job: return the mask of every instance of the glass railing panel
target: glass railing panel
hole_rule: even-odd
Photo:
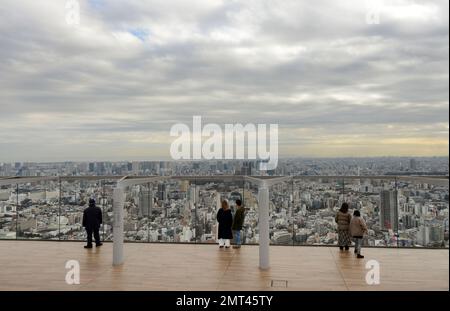
[[[201,237],[202,231],[199,224],[198,215],[196,207],[198,203],[199,199],[198,187],[196,187],[195,182],[191,180],[168,179],[155,183],[155,192],[157,200],[157,204],[160,208],[155,220],[156,228],[151,228],[158,231],[161,242],[194,243]]]
[[[197,231],[202,232],[197,241],[203,243],[218,243],[218,230],[217,213],[221,207],[221,203],[224,199],[228,200],[233,216],[236,210],[236,200],[239,199],[243,201],[244,186],[243,176],[237,176],[235,177],[222,180],[215,178],[207,179],[207,177],[197,178],[195,182],[196,190],[198,198],[198,202],[196,202],[197,210]]]
[[[183,181],[183,187],[186,192],[186,205],[194,207],[194,213],[192,219],[192,229],[194,237],[194,241],[198,243],[215,243],[217,230],[216,219],[216,215],[219,205],[220,195],[218,192],[216,184],[194,178],[194,179]]]
[[[59,205],[59,185],[57,180],[45,180],[36,182],[20,183],[17,189],[18,193],[16,193],[18,201],[17,214],[17,239],[33,239],[56,240],[60,239],[60,231],[61,223],[59,215],[60,210]]]
[[[150,205],[152,197],[150,193],[153,188],[147,184],[131,185],[125,189],[124,218],[123,224],[124,236],[124,241],[143,242],[148,241],[148,232],[147,228],[148,220],[151,210]]]
[[[364,237],[363,244],[365,246],[398,247],[398,230],[399,226],[398,219],[398,192],[396,186],[396,182],[395,178],[388,178],[384,179],[380,178],[361,177],[361,178],[346,179],[346,196],[352,212],[356,209],[359,210],[368,227],[368,235]]]
[[[369,229],[368,235],[364,239],[364,246],[383,247],[417,247],[448,248],[448,181],[430,182],[430,178],[389,176],[383,177],[326,177],[298,176],[270,187],[269,195],[270,227],[270,240],[273,245],[336,245],[338,240],[337,226],[334,220],[337,211],[343,202],[350,204],[350,211],[359,210]],[[217,243],[218,224],[215,218],[222,199],[227,199],[234,214],[237,199],[241,199],[246,209],[246,217],[241,235],[242,244],[259,244],[258,211],[258,186],[240,176],[185,177],[162,178],[146,183],[138,183],[126,189],[124,211],[124,241],[179,243]],[[84,241],[87,237],[82,224],[82,216],[90,198],[94,198],[103,213],[103,223],[100,234],[103,241],[113,241],[113,192],[118,180],[94,177],[77,177],[47,178],[0,186],[0,239],[51,239]]]
[[[399,247],[419,247],[448,248],[448,224],[449,220],[448,211],[449,207],[448,194],[448,185],[437,185],[423,181],[419,180],[399,180],[397,184],[398,186],[398,205],[399,211],[398,215],[399,231],[398,243]]]
[[[277,245],[293,245],[295,237],[295,231],[294,224],[292,199],[293,187],[293,181],[285,181],[272,186],[269,193],[269,225],[270,243]]]
[[[293,214],[294,241],[294,245],[338,245],[337,225],[335,221],[335,215],[345,199],[343,194],[345,185],[343,178],[322,178],[309,177],[305,178],[294,179],[292,194],[293,207],[292,216]]]
[[[195,243],[201,235],[199,228],[196,228],[196,203],[197,199],[196,186],[188,180],[172,179],[162,179],[149,182],[141,183],[128,187],[126,194],[124,216],[124,226],[125,240],[130,241],[155,242],[160,242]]]
[[[258,211],[258,189],[255,185],[251,183],[246,181],[244,184],[243,197],[242,201],[245,209],[245,219],[241,236],[242,244],[259,244]]]
[[[16,190],[18,189],[15,184],[11,185],[5,185],[0,187],[0,239],[16,239],[16,234],[17,224],[16,220],[17,212],[16,214],[18,204],[17,199],[18,199]]]
[[[113,241],[113,224],[114,220],[113,215],[113,192],[118,180],[112,179],[103,179],[100,181],[101,191],[98,197],[99,200],[97,205],[102,209],[103,223],[100,230],[101,237],[103,241]]]
[[[102,180],[98,179],[84,179],[80,178],[66,179],[62,178],[60,182],[61,195],[60,218],[60,239],[65,240],[86,241],[86,233],[84,227],[82,226],[83,212],[88,206],[90,198],[96,200],[96,205],[101,208],[103,207],[104,188]],[[103,238],[103,228],[101,228],[101,238]],[[103,214],[103,220],[105,223],[105,217]]]

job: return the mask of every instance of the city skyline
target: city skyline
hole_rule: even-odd
[[[342,202],[347,202],[352,210],[360,210],[369,227],[368,237],[363,240],[365,245],[377,247],[425,247],[448,248],[448,185],[440,181],[429,183],[430,179],[413,176],[409,182],[407,177],[399,178],[392,176],[363,176],[356,178],[298,175],[304,163],[280,163],[293,179],[271,186],[269,198],[270,217],[269,222],[271,243],[281,245],[337,245],[335,215]],[[128,187],[125,193],[124,235],[126,241],[154,242],[215,243],[217,227],[215,215],[222,199],[227,198],[233,211],[237,199],[241,200],[247,211],[243,240],[243,244],[257,244],[259,240],[258,217],[258,187],[247,181],[244,172],[251,175],[258,166],[222,162],[213,168],[220,173],[235,171],[236,175],[225,179],[220,175],[205,176],[212,168],[204,163],[184,163],[173,167],[163,162],[133,163],[117,166],[134,175],[144,175],[149,169],[161,174],[161,179]],[[21,184],[21,178],[2,180],[7,183],[0,188],[0,239],[29,239],[84,240],[85,233],[81,225],[82,213],[90,198],[94,198],[104,214],[104,224],[102,228],[102,240],[112,240],[113,204],[113,191],[119,177],[110,175],[100,176],[95,174],[113,173],[105,163],[82,163],[63,166],[68,169],[77,169],[76,177],[55,176],[51,179],[24,180]],[[405,171],[427,170],[443,166],[441,162],[424,162],[410,161]],[[381,174],[396,163],[382,162],[371,162],[364,170],[371,168],[371,174]],[[305,165],[322,171],[337,175],[339,167],[333,168],[333,163],[325,162]],[[354,163],[336,163],[350,173],[355,170]],[[52,175],[55,166],[43,166],[44,177]],[[0,176],[5,168],[0,166]],[[19,174],[23,177],[31,175]]]
[[[71,24],[67,18],[66,1],[18,1],[6,0],[0,12],[2,75],[0,82],[0,162],[27,161],[47,161],[170,160],[170,127],[177,123],[189,123],[194,115],[201,115],[206,123],[279,124],[279,157],[448,156],[449,119],[448,58],[448,1],[390,1],[380,5],[378,24],[367,23],[368,8],[365,1],[317,1],[312,5],[306,1],[188,1],[127,1],[79,0],[80,24]]]

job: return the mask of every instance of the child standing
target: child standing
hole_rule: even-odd
[[[232,248],[240,248],[241,246],[241,230],[242,230],[245,218],[245,209],[242,205],[241,199],[237,199],[236,202],[237,209],[233,218],[233,223],[232,228],[235,239],[235,244]]]
[[[364,258],[364,257],[361,253],[361,249],[364,233],[365,235],[368,231],[367,226],[364,220],[361,216],[359,211],[355,210],[353,214],[353,216],[350,223],[350,230],[351,234],[354,239],[355,243],[355,253],[357,256],[357,258]]]

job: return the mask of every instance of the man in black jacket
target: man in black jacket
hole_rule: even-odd
[[[87,233],[87,245],[83,248],[92,248],[92,235],[94,235],[95,241],[97,247],[102,245],[100,239],[99,230],[102,223],[102,213],[101,208],[97,207],[94,199],[89,199],[89,207],[84,210],[82,224],[85,228]]]

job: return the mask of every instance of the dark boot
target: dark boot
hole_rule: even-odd
[[[344,247],[343,246],[339,246],[340,251],[343,251]]]
[[[345,250],[348,251],[349,250],[349,246],[345,246]]]
[[[92,247],[92,245],[87,245],[83,247],[86,249],[91,249]]]
[[[103,243],[99,242],[100,243],[96,243],[96,247],[99,247],[103,245]]]
[[[357,258],[361,259],[365,257],[364,256],[359,254],[357,254]]]

